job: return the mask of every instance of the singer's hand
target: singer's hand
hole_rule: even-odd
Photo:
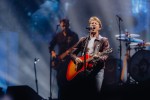
[[[95,59],[98,59],[99,58],[98,54],[96,54],[92,57]]]
[[[82,63],[82,60],[81,59],[77,57],[75,60],[76,64],[81,63]]]
[[[104,61],[109,57],[106,55],[102,56],[99,58],[103,61]]]

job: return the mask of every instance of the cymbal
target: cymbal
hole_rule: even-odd
[[[120,37],[122,38],[117,38],[117,40],[126,41],[124,42],[129,42],[142,43],[143,41],[143,40],[135,38],[128,38]]]
[[[132,46],[150,46],[150,42],[147,42],[143,43],[132,43],[128,45]]]
[[[118,38],[119,37],[125,37],[136,38],[141,36],[137,34],[122,34],[120,35],[116,35],[114,36]]]

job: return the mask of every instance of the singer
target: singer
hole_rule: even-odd
[[[86,55],[93,56],[93,57],[99,59],[96,62],[92,61],[89,63],[93,64],[93,68],[91,71],[90,68],[86,70],[84,70],[88,72],[84,74],[84,71],[83,74],[84,77],[80,79],[79,80],[76,86],[76,88],[78,92],[79,98],[75,98],[77,99],[81,98],[81,97],[88,100],[101,100],[100,95],[101,87],[103,82],[104,74],[104,67],[105,69],[104,63],[105,61],[108,57],[108,55],[104,55],[99,57],[98,54],[106,50],[110,47],[108,39],[106,37],[102,37],[100,34],[100,30],[102,29],[102,25],[101,21],[98,17],[94,16],[89,19],[89,27],[87,28],[89,32],[89,36],[81,38],[76,45],[75,49],[71,54],[71,56],[76,65],[78,65],[81,63],[85,63],[84,60],[81,59],[79,58],[85,55],[84,53],[86,53]],[[79,90],[79,86],[81,86],[80,88]],[[82,74],[81,72],[80,75]],[[76,95],[77,97],[77,92]],[[79,55],[80,54],[82,55]]]

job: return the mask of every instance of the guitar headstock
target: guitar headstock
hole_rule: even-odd
[[[106,50],[101,53],[101,55],[103,55],[111,53],[113,51],[112,48],[110,48]]]

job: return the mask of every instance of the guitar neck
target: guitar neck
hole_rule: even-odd
[[[107,53],[105,50],[103,53],[102,51],[99,55],[98,53],[98,57],[100,57],[104,55],[104,54],[108,54]],[[89,62],[94,59],[93,55],[92,57],[87,59],[86,62]]]
[[[62,53],[64,54],[59,55],[59,59],[61,59],[61,60],[65,58],[68,53],[66,52]]]
[[[61,60],[65,58],[68,54],[69,53],[74,49],[72,48],[69,49],[65,52],[60,55],[59,56],[60,61]]]

